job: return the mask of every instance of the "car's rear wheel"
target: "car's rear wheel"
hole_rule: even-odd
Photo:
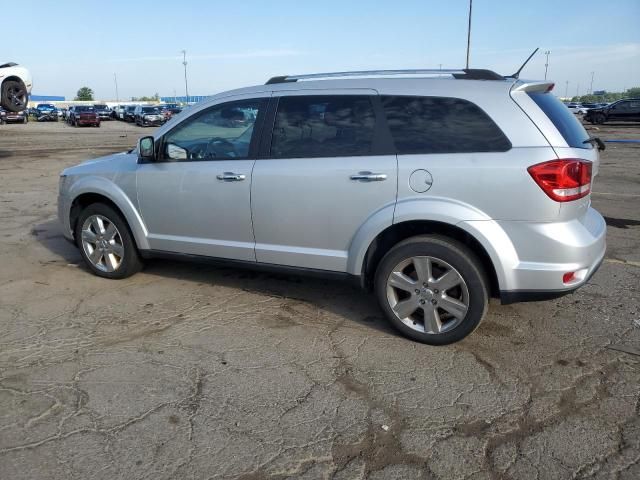
[[[126,222],[121,215],[109,206],[101,203],[95,203],[85,208],[81,213],[76,224],[75,237],[86,265],[97,275],[106,278],[117,279],[126,278],[141,270],[143,264],[128,226]]]
[[[487,282],[480,262],[466,246],[454,240],[439,235],[423,235],[410,238],[399,243],[388,252],[381,261],[376,271],[375,290],[377,298],[390,323],[405,336],[427,344],[442,345],[459,341],[471,333],[479,324],[485,315],[488,307],[488,293]]]
[[[0,95],[1,99],[0,103],[2,107],[12,112],[20,112],[26,108],[28,101],[28,95],[26,87],[21,81],[11,80],[7,80],[2,83]]]
[[[594,120],[596,124],[604,124],[606,120],[605,115],[601,113],[599,113],[595,115]]]

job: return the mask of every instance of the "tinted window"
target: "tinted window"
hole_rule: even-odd
[[[551,93],[531,92],[529,96],[547,116],[551,121],[570,147],[590,149],[594,147],[589,143],[583,143],[590,137],[580,122],[571,111],[565,108],[563,104]]]
[[[227,103],[215,106],[188,119],[179,124],[164,137],[164,158],[169,161],[232,159],[239,159],[248,158],[251,141],[255,122],[260,111],[264,107],[265,101],[257,99]]]
[[[293,96],[280,98],[276,115],[271,148],[271,156],[279,158],[354,156],[371,154],[375,125],[375,116],[369,96]]]
[[[474,104],[465,100],[455,98],[389,96],[381,97],[389,128],[392,134],[397,152],[401,154],[469,153],[477,152],[508,151],[511,147],[510,142],[490,117]]]

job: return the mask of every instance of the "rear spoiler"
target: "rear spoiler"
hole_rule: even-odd
[[[524,81],[519,81],[514,84],[511,89],[512,92],[520,91],[525,92],[533,92],[544,93],[549,92],[553,89],[555,85],[553,82],[541,81],[530,81],[522,80]]]

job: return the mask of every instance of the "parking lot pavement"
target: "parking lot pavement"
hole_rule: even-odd
[[[131,147],[144,130],[118,122],[104,122],[101,129],[74,129],[59,123],[0,126],[0,470],[6,479],[56,479],[349,478],[640,478],[640,146],[629,144],[608,144],[594,188],[593,202],[609,223],[607,259],[589,284],[576,293],[554,301],[503,306],[494,301],[481,327],[463,342],[448,347],[430,347],[401,338],[384,323],[373,297],[345,284],[307,278],[167,262],[151,262],[143,273],[119,282],[95,278],[80,263],[79,253],[62,238],[55,216],[58,171],[78,161]],[[604,138],[640,138],[640,127],[604,126],[596,133]]]

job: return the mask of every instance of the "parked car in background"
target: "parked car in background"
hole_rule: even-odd
[[[486,70],[456,70],[447,78],[404,78],[381,72],[315,75],[273,78],[267,84],[222,93],[196,105],[139,141],[136,149],[64,169],[59,184],[58,211],[64,237],[75,242],[89,270],[109,279],[126,278],[142,268],[144,258],[173,254],[173,258],[225,259],[233,264],[351,278],[374,293],[389,323],[411,339],[437,345],[458,341],[471,333],[485,316],[492,294],[505,303],[558,297],[584,285],[603,262],[606,246],[606,222],[591,206],[590,191],[599,166],[598,143],[551,91],[554,83],[507,78]]]
[[[577,114],[581,112],[579,111],[583,108],[581,104],[577,103],[570,103],[565,105],[567,106],[567,107],[572,113]]]
[[[60,118],[59,114],[59,110],[55,109],[51,110],[42,110],[36,118],[37,122],[58,122]]]
[[[20,66],[12,62],[0,64],[0,104],[6,111],[17,112],[25,110],[27,107],[32,88],[32,78],[30,72],[24,67]],[[3,41],[7,41],[6,37]]]
[[[116,105],[112,110],[112,114],[113,118],[119,120],[123,120],[124,118],[124,111],[126,107],[125,105]]]
[[[19,112],[7,111],[2,107],[0,107],[0,123],[25,123],[29,122],[27,109]]]
[[[135,113],[136,105],[129,105],[127,106],[126,106],[123,112],[123,120],[127,122],[134,122],[135,120]]]
[[[134,114],[134,118],[136,125],[143,126],[160,126],[165,122],[165,118],[158,107],[154,106],[139,105],[135,107]]]
[[[71,107],[68,122],[71,125],[76,127],[83,126],[87,125],[96,127],[100,127],[100,118],[98,114],[93,106],[75,106]]]
[[[57,111],[55,105],[51,104],[46,104],[42,103],[44,104],[37,104],[36,108],[39,114],[46,113],[53,111]]]
[[[94,108],[101,120],[110,120],[112,111],[106,104],[94,104],[93,106]]]
[[[604,107],[594,108],[587,111],[584,119],[593,124],[602,124],[608,122],[640,122],[640,98],[634,99],[625,99],[614,102]]]
[[[175,104],[164,104],[158,105],[158,107],[165,118],[165,121],[182,112],[182,109],[179,105],[174,103]]]

